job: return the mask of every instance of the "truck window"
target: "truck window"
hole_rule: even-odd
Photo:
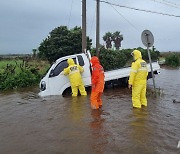
[[[80,55],[77,56],[79,63],[80,66],[84,66],[84,61],[82,56]]]
[[[64,69],[65,68],[69,67],[68,66],[67,60],[65,60],[61,61],[53,70],[52,69],[49,75],[49,77],[54,77],[59,75]],[[76,60],[74,57],[73,59],[76,65]]]

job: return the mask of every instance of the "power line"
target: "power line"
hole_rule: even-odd
[[[135,26],[128,20],[116,9],[112,6],[114,5],[110,5],[117,13],[129,23],[133,28],[139,32],[139,30],[135,27],[137,26]]]
[[[107,4],[116,6],[130,9],[138,11],[141,11],[151,13],[158,14],[166,16],[176,17],[180,17],[180,15],[168,14],[154,11],[141,9],[130,7],[117,4],[112,3],[105,1],[101,0],[100,2],[105,3]]]
[[[180,9],[180,6],[179,8],[176,4],[175,6],[175,3],[171,3],[166,1],[161,0],[163,1],[154,0],[150,0],[161,4],[162,4],[172,7],[179,9]]]
[[[175,3],[165,0],[161,0],[167,3],[172,4],[178,6],[180,6],[180,4]]]

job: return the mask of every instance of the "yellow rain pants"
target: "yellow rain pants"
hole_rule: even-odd
[[[79,65],[76,65],[73,60],[74,59],[69,58],[67,61],[67,63],[70,65],[66,68],[65,68],[63,72],[64,72],[64,74],[69,76],[69,78],[71,86],[72,92],[72,96],[77,96],[78,94],[78,88],[79,90],[81,95],[82,95],[86,96],[87,94],[85,90],[85,88],[81,77],[81,73],[85,70],[82,69],[84,68]]]
[[[137,108],[141,108],[141,105],[146,106],[147,106],[146,91],[147,78],[148,72],[147,65],[145,61],[142,58],[141,52],[138,50],[134,50],[133,53],[134,58],[135,62],[132,63],[131,68],[129,80],[129,85],[132,85],[132,99],[133,107]]]

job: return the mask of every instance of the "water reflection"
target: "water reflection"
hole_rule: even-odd
[[[94,149],[96,153],[100,154],[104,153],[105,149],[105,148],[108,143],[107,139],[108,135],[104,126],[105,120],[102,116],[103,116],[103,112],[105,111],[102,110],[93,110],[91,111],[92,121],[90,123],[90,127],[91,129],[93,142],[92,145],[92,149]]]
[[[70,107],[70,117],[73,122],[80,122],[84,117],[86,113],[85,112],[86,108],[85,108],[87,97],[85,96],[79,96],[77,97],[72,97]]]
[[[131,130],[132,146],[131,148],[135,150],[137,154],[138,153],[143,153],[141,152],[148,154],[148,153],[152,153],[153,151],[152,147],[150,146],[151,144],[151,136],[153,132],[149,126],[148,123],[149,116],[149,112],[148,112],[147,108],[138,109],[134,108],[133,107],[132,112],[133,118],[130,124]]]

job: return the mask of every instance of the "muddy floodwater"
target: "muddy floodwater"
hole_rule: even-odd
[[[103,96],[103,105],[102,110],[91,110],[89,98],[91,93],[89,91],[87,97],[80,97],[80,96],[73,98],[69,96],[65,97],[59,96],[54,96],[42,98],[38,97],[38,87],[22,89],[17,91],[11,91],[0,93],[0,154],[57,154],[61,153],[76,154],[161,154],[180,154],[180,150],[177,146],[180,139],[180,103],[177,102],[180,101],[180,69],[173,70],[161,69],[161,73],[155,77],[156,86],[161,94],[156,98],[150,93],[153,89],[152,81],[148,81],[148,107],[140,109],[140,110],[132,108],[131,97],[131,91],[127,88],[122,88],[118,87],[114,88],[106,89]],[[176,101],[172,102],[174,98]]]

